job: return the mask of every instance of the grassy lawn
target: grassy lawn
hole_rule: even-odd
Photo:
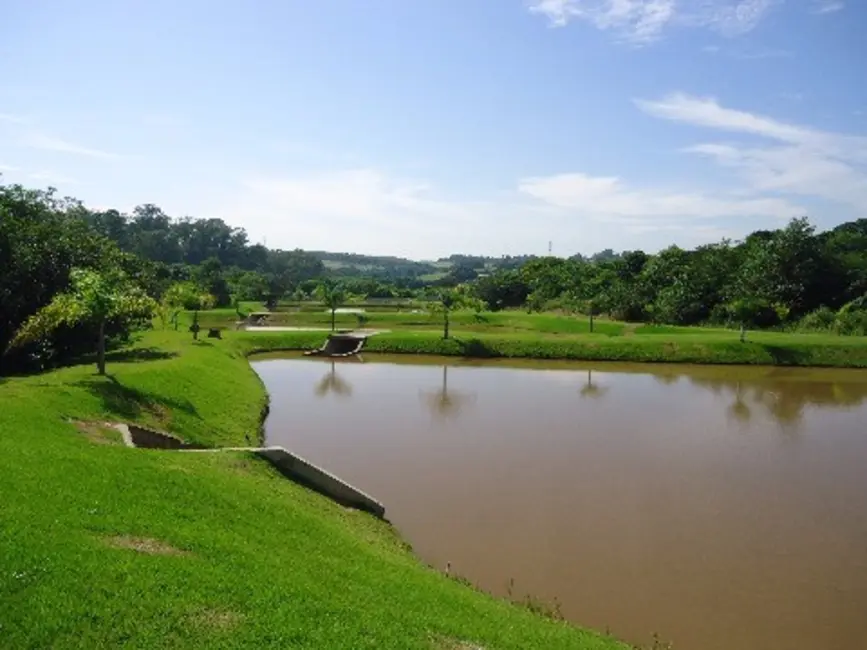
[[[572,648],[605,650],[625,647],[613,640],[538,616],[525,608],[490,598],[419,563],[386,523],[339,506],[280,477],[266,464],[244,453],[190,453],[128,449],[98,422],[125,420],[158,426],[191,441],[213,445],[244,445],[246,436],[257,437],[265,391],[242,355],[245,350],[292,341],[270,335],[230,333],[226,340],[192,343],[188,334],[158,331],[146,333],[133,349],[109,355],[107,377],[95,377],[93,366],[75,366],[40,375],[0,379],[0,648],[322,648],[466,649]]]

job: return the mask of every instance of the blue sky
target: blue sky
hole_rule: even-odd
[[[456,252],[491,254],[545,253],[551,239],[555,254],[699,244],[782,225],[792,216],[808,215],[821,229],[867,215],[867,3],[860,0],[319,0],[313,1],[161,0],[0,0],[0,171],[6,181],[41,187],[51,185],[91,206],[129,210],[139,203],[154,202],[172,216],[220,217],[274,247],[340,250],[428,258]]]

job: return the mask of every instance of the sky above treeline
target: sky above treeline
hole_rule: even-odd
[[[457,252],[489,255],[546,253],[550,240],[555,254],[591,253],[607,248],[657,250],[674,243],[689,247],[783,225],[791,218],[806,215],[822,230],[867,214],[867,2],[859,0],[284,0],[238,2],[234,0],[86,0],[0,0],[0,170],[4,182],[55,188],[94,207],[128,211],[140,203],[156,203],[170,216],[220,217],[270,246],[435,258]]]

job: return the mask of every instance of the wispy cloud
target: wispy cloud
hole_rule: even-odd
[[[681,93],[672,93],[658,100],[635,100],[636,106],[650,115],[660,118],[725,131],[754,135],[814,150],[829,156],[863,163],[867,162],[867,136],[839,134],[781,121],[765,116],[722,106],[714,97],[699,97]]]
[[[32,132],[25,135],[22,140],[22,144],[27,147],[49,151],[59,152],[88,157],[104,159],[117,159],[121,157],[120,155],[102,150],[83,146],[63,139],[39,132]]]
[[[31,180],[44,183],[65,185],[76,184],[76,180],[66,175],[50,171],[38,171],[28,174],[27,178]]]
[[[704,52],[739,60],[750,61],[765,59],[773,59],[790,58],[794,56],[794,52],[790,50],[760,47],[756,48],[728,47],[722,47],[718,45],[709,45],[702,48]]]
[[[705,156],[724,166],[735,170],[747,184],[745,190],[754,193],[780,193],[801,196],[810,196],[849,204],[860,210],[867,210],[867,137],[861,135],[836,133],[776,120],[770,117],[721,106],[716,99],[696,97],[675,92],[659,100],[636,100],[638,107],[652,116],[734,134],[748,135],[761,140],[748,143],[706,142],[685,148],[687,153]]]
[[[707,0],[685,3],[674,0],[530,0],[528,4],[530,13],[546,17],[551,27],[563,27],[573,21],[584,21],[601,30],[609,30],[617,34],[621,39],[637,44],[646,44],[659,39],[665,30],[673,26],[709,28],[726,36],[737,36],[750,31],[758,25],[775,5],[780,4],[783,0]]]
[[[600,220],[636,227],[661,226],[671,228],[673,224],[705,219],[740,217],[768,217],[784,219],[797,215],[803,208],[786,200],[775,198],[742,198],[724,193],[708,193],[631,187],[616,177],[594,177],[579,172],[545,177],[523,179],[518,186],[521,192],[555,206],[577,211]]]
[[[529,9],[531,13],[545,16],[552,27],[562,27],[574,20],[585,20],[601,30],[611,30],[619,34],[623,39],[636,43],[647,43],[657,39],[669,21],[674,17],[676,4],[675,0],[534,0],[529,3]]]
[[[841,0],[813,0],[813,12],[820,15],[834,13],[838,12],[845,8],[845,3]]]
[[[0,122],[4,122],[14,124],[20,124],[18,125],[28,124],[30,120],[23,116],[13,114],[5,113],[0,113]]]

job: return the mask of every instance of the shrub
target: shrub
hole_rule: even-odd
[[[842,310],[837,315],[834,325],[834,329],[838,334],[856,336],[863,336],[867,335],[867,311],[850,311],[844,312]]]
[[[797,324],[797,329],[804,331],[828,331],[834,329],[837,316],[836,312],[824,306],[804,316]]]
[[[843,306],[840,310],[839,314],[847,314],[855,312],[867,312],[867,294],[862,296],[851,301]]]

